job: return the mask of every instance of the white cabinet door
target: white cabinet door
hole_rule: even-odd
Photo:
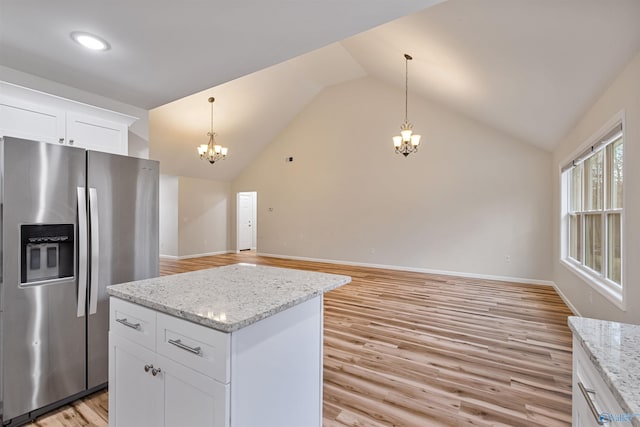
[[[610,424],[615,425],[623,425],[609,418],[623,413],[621,407],[590,358],[582,346],[581,342],[574,335],[573,342],[573,391],[572,395],[573,417],[573,427],[587,427]]]
[[[68,144],[81,147],[86,149],[124,155],[128,155],[128,129],[126,125],[90,116],[77,113],[68,113],[66,125]]]
[[[2,97],[0,100],[0,136],[10,136],[20,138],[42,141],[52,143],[65,143],[65,115],[64,111],[40,105],[32,104],[15,99]]]
[[[573,391],[574,395],[573,403],[573,418],[572,427],[598,427],[599,425],[597,420],[595,416],[591,411],[585,399],[581,396],[575,396],[580,394],[578,387],[574,387]]]
[[[149,350],[115,334],[110,333],[110,362],[111,366],[109,388],[109,425],[113,427],[156,427],[162,425],[162,407],[163,383],[162,374],[152,375],[152,367],[157,368],[155,361],[155,353]]]
[[[184,426],[201,427],[229,427],[230,422],[229,415],[229,385],[225,385],[188,368],[165,357],[157,355],[158,366],[162,369],[161,375],[164,381],[164,394],[163,399],[165,427],[180,427]]]

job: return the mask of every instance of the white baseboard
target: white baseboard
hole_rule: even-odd
[[[296,260],[348,265],[402,271],[455,276],[518,283],[552,286],[564,302],[575,316],[582,316],[576,308],[560,289],[555,282],[543,280],[503,276],[478,274],[472,273],[439,270],[391,265],[345,261],[275,254],[265,253],[256,253],[261,256]],[[177,260],[232,253],[236,253],[239,251],[231,250],[180,256],[165,255],[161,254],[159,258]]]
[[[179,260],[195,258],[218,255],[226,254],[231,253],[235,253],[235,251],[226,250],[224,251],[219,251],[206,253],[192,254],[179,256],[165,255],[160,254],[160,258],[175,260]]]
[[[553,283],[553,286],[556,291],[563,301],[565,303],[575,316],[577,316],[582,317],[582,316],[576,308],[571,302],[564,294],[557,285],[557,284]]]
[[[555,286],[554,282],[550,281],[535,279],[513,277],[460,272],[401,266],[357,262],[325,259],[304,257],[264,253],[256,253],[261,256],[297,260],[318,262],[375,268],[404,271],[443,275],[455,276],[499,281],[550,286]]]

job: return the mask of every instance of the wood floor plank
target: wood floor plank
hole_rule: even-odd
[[[552,287],[448,276],[263,257],[244,252],[182,260],[161,260],[161,275],[167,275],[241,262],[350,275],[353,283],[325,294],[323,418],[323,427],[366,426],[381,427],[400,426],[569,426],[571,422],[571,391],[572,359],[571,334],[567,326],[567,318],[571,313]],[[102,391],[38,419],[33,426],[107,426],[108,392]]]

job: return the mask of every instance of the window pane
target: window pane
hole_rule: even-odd
[[[621,136],[618,140],[612,143],[607,146],[608,170],[608,205],[610,209],[621,209],[623,206],[623,200],[622,196],[623,192],[623,144]]]
[[[601,236],[602,224],[602,214],[587,214],[585,217],[585,265],[586,265],[596,271],[601,272],[602,262],[602,240]]]
[[[582,219],[581,215],[570,215],[570,228],[569,232],[570,246],[570,257],[579,261],[582,261]]]
[[[607,248],[608,252],[607,266],[607,277],[613,281],[619,284],[621,283],[621,214],[615,213],[607,215],[608,239],[608,244]]]
[[[601,150],[584,161],[584,172],[585,178],[584,180],[585,210],[600,210],[603,206],[602,193],[603,195],[603,150]]]
[[[583,171],[583,165],[581,162],[579,165],[571,169],[570,168],[571,177],[570,184],[571,188],[570,193],[570,212],[582,211],[582,185],[583,179],[582,175]]]

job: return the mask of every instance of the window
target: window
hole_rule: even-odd
[[[573,160],[562,168],[563,198],[563,229],[564,235],[562,252],[565,263],[578,272],[590,282],[610,295],[615,295],[621,302],[623,279],[622,275],[623,255],[622,245],[623,207],[623,140],[622,123],[618,123]]]

